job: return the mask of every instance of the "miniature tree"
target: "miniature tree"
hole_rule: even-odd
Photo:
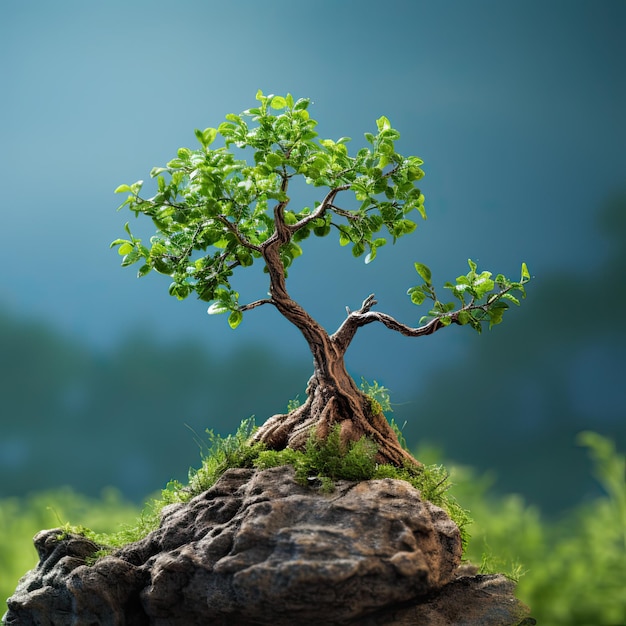
[[[309,100],[263,94],[260,90],[256,95],[259,105],[238,115],[229,114],[219,127],[195,131],[200,149],[179,148],[176,158],[150,172],[157,182],[156,194],[148,199],[141,196],[142,181],[118,187],[116,192],[129,194],[124,203],[133,213],[150,216],[157,230],[147,247],[125,227],[128,238],[114,240],[124,267],[141,261],[138,276],[144,276],[153,269],[172,278],[168,293],[182,300],[194,291],[200,299],[211,303],[208,313],[227,313],[229,326],[236,329],[246,312],[261,306],[272,306],[302,333],[313,355],[314,372],[307,386],[307,401],[287,414],[270,417],[255,433],[255,439],[274,449],[303,448],[312,430],[321,440],[339,423],[342,443],[368,436],[378,447],[378,461],[400,466],[417,462],[399,443],[395,433],[376,404],[359,389],[345,368],[344,355],[359,327],[377,322],[410,338],[428,335],[451,324],[467,325],[480,332],[482,326],[499,324],[509,302],[520,304],[513,291],[525,296],[524,284],[531,278],[524,263],[518,283],[478,269],[470,259],[470,272],[443,286],[451,292],[453,303],[439,300],[427,265],[414,263],[422,283],[407,290],[412,302],[418,305],[430,299],[431,309],[416,328],[402,323],[387,314],[374,310],[374,295],[368,296],[357,311],[350,311],[338,329],[331,335],[307,311],[289,296],[286,280],[290,264],[303,253],[301,246],[312,233],[319,237],[337,234],[340,246],[350,247],[354,257],[365,255],[365,264],[373,261],[382,246],[416,230],[413,214],[426,218],[423,195],[416,185],[423,175],[422,160],[415,156],[405,157],[396,152],[394,143],[400,136],[385,116],[376,121],[377,133],[364,133],[368,145],[350,156],[346,145],[350,138],[317,139],[316,122],[308,115]],[[269,297],[243,304],[229,282],[233,273],[259,260],[269,277]],[[297,177],[320,190],[319,199],[311,209],[290,207],[290,186]],[[218,135],[224,140],[224,146],[212,148]]]

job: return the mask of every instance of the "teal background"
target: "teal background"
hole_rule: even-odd
[[[534,278],[522,308],[508,313],[503,324],[481,338],[460,327],[414,341],[371,326],[361,330],[347,356],[350,372],[391,388],[394,414],[412,446],[427,443],[440,447],[449,459],[495,473],[497,489],[517,492],[555,513],[597,493],[586,455],[575,443],[576,432],[591,429],[613,438],[622,450],[626,444],[625,398],[624,261],[626,190],[626,3],[610,0],[594,2],[399,1],[235,2],[1,1],[0,6],[0,269],[0,497],[67,484],[92,495],[108,484],[137,500],[199,463],[196,440],[207,427],[226,434],[252,413],[260,422],[303,392],[311,367],[305,342],[274,310],[255,309],[235,332],[220,318],[208,318],[200,301],[179,302],[167,295],[168,279],[154,275],[137,282],[134,270],[123,270],[108,243],[122,234],[127,215],[115,213],[117,185],[147,178],[151,168],[169,161],[179,146],[195,146],[194,127],[217,126],[225,114],[253,106],[256,90],[310,97],[321,137],[351,136],[355,150],[383,113],[401,133],[398,151],[424,158],[428,222],[367,266],[330,240],[309,241],[290,273],[291,294],[331,330],[372,291],[380,309],[410,324],[421,316],[405,293],[417,281],[413,261],[429,264],[439,284],[466,272],[468,256],[485,269],[516,276],[525,260]],[[254,271],[235,280],[244,301],[265,294],[264,275]],[[292,202],[309,204],[315,197],[304,190]]]

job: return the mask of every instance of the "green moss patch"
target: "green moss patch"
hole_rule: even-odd
[[[304,486],[313,483],[324,492],[332,492],[336,480],[360,481],[387,478],[404,480],[420,491],[422,498],[444,509],[460,529],[464,548],[469,538],[467,528],[471,520],[468,514],[447,491],[451,485],[448,473],[442,465],[429,465],[397,467],[375,463],[377,448],[373,442],[365,437],[346,446],[341,443],[339,426],[332,430],[326,440],[319,440],[312,433],[303,452],[287,449],[279,451],[269,450],[261,443],[249,444],[255,429],[253,419],[243,421],[235,434],[222,437],[211,431],[207,431],[208,442],[202,455],[202,467],[190,471],[188,485],[172,480],[162,491],[160,497],[149,502],[135,525],[129,526],[114,534],[96,534],[82,527],[65,526],[64,532],[77,532],[106,547],[95,556],[100,556],[129,543],[139,540],[158,527],[161,509],[169,504],[186,502],[212,487],[228,468],[253,468],[264,469],[287,465],[294,466],[296,480]]]

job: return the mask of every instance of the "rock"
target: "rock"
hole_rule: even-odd
[[[326,494],[295,482],[292,468],[287,466],[259,471],[250,469],[229,469],[211,489],[186,503],[164,508],[160,527],[142,540],[86,566],[85,561],[99,546],[80,536],[62,536],[59,529],[39,533],[34,541],[40,556],[39,565],[20,580],[2,622],[8,626],[71,626],[114,626],[271,625],[358,624],[364,626],[418,624],[422,625],[477,624],[500,626],[519,623],[528,612],[513,596],[513,584],[500,576],[476,576],[459,567],[462,552],[459,531],[444,511],[420,499],[418,491],[404,481],[388,479],[358,482],[338,481],[334,493]]]

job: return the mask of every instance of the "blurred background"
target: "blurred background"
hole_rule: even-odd
[[[178,301],[167,295],[168,277],[151,275],[139,281],[109,246],[131,216],[114,210],[123,199],[112,192],[120,184],[148,178],[151,167],[165,164],[181,146],[196,147],[193,129],[219,125],[225,114],[255,106],[255,91],[309,97],[321,138],[353,137],[350,149],[357,150],[382,114],[402,133],[397,150],[424,158],[427,218],[413,235],[381,250],[375,262],[366,266],[334,241],[308,240],[288,279],[292,295],[331,331],[373,291],[382,310],[411,325],[425,312],[412,306],[405,290],[419,281],[412,262],[429,264],[438,285],[466,273],[469,256],[482,268],[516,278],[523,260],[533,275],[526,300],[491,331],[479,336],[467,328],[453,328],[415,341],[372,326],[362,329],[347,354],[350,373],[390,388],[395,418],[412,448],[429,446],[440,458],[490,474],[494,494],[517,493],[550,518],[601,495],[587,453],[576,442],[577,432],[590,429],[626,448],[625,326],[626,156],[626,3],[621,1],[535,0],[518,2],[319,0],[314,3],[190,0],[25,2],[5,0],[0,4],[0,162],[2,245],[0,249],[0,499],[66,486],[93,498],[110,486],[135,504],[200,462],[198,441],[208,427],[226,435],[251,414],[260,423],[303,393],[312,365],[304,340],[274,310],[254,309],[235,332],[223,318],[209,318],[200,300]],[[266,290],[263,274],[253,271],[235,278],[243,302]],[[149,224],[132,223],[134,232],[150,236]]]

